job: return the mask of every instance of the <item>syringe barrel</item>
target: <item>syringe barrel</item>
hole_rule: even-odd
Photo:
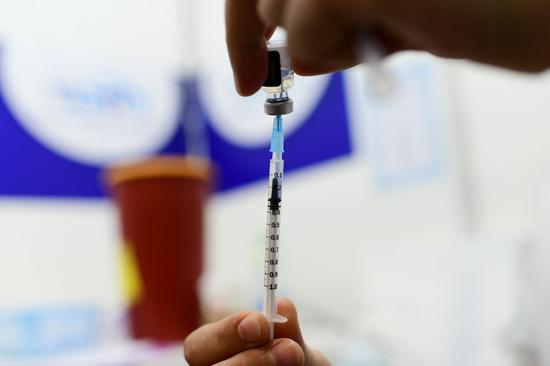
[[[268,188],[267,217],[266,240],[266,246],[264,272],[264,286],[266,290],[273,293],[277,290],[278,284],[279,249],[280,231],[280,221],[282,194],[283,175],[284,163],[281,158],[282,153],[274,153],[270,163],[270,174]]]

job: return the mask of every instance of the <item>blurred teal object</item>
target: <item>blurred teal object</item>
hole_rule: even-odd
[[[30,309],[22,309],[0,312],[0,356],[7,357],[21,357],[53,355],[62,352],[87,347],[97,343],[99,336],[99,320],[98,311],[92,306],[80,305]]]

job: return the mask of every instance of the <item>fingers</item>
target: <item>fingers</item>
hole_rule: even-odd
[[[258,14],[264,24],[277,25],[285,27],[288,31],[289,46],[293,57],[301,63],[314,61],[318,63],[320,60],[320,56],[327,56],[327,50],[334,50],[335,44],[339,44],[343,41],[341,27],[334,25],[334,13],[330,11],[326,5],[327,0],[258,0],[257,6]]]
[[[257,7],[259,16],[265,24],[280,25],[287,29],[289,46],[296,73],[303,75],[314,75],[326,73],[350,67],[357,63],[354,45],[355,32],[348,26],[344,27],[337,21],[331,0],[258,0]]]
[[[303,338],[301,332],[299,324],[297,312],[295,307],[291,301],[285,298],[279,298],[277,304],[277,313],[286,317],[288,322],[275,324],[275,338],[288,338],[293,340],[298,343],[301,347],[305,346]]]
[[[355,32],[349,26],[345,26],[326,5],[327,1],[311,0],[301,0],[291,2],[287,8],[284,20],[288,33],[288,43],[293,58],[298,62],[303,63],[320,63],[331,64],[342,63],[343,59],[348,58],[353,55],[352,50],[352,45]]]
[[[310,351],[308,356],[306,365],[309,366],[331,366],[331,363],[327,360],[323,354],[317,351]]]
[[[371,31],[378,26],[372,20],[381,13],[381,0],[365,0],[359,1],[345,0],[258,0],[258,14],[264,23],[281,25],[287,29],[289,47],[293,60],[295,72],[302,75],[318,75],[348,68],[355,65],[359,62],[358,41],[361,32]]]
[[[227,0],[226,11],[227,42],[237,90],[243,96],[251,95],[259,89],[265,79],[267,68],[267,54],[265,39],[269,39],[278,24],[287,29],[289,47],[297,73],[304,75],[313,75],[322,74],[351,67],[359,62],[356,42],[359,32],[365,31],[365,24],[372,20],[380,4],[385,2],[378,0],[247,0]]]
[[[304,76],[312,76],[325,74],[333,72],[339,70],[339,69],[333,67],[328,65],[324,65],[323,63],[304,63],[297,60],[293,60],[293,70],[298,74]]]
[[[283,298],[278,301],[278,313],[287,317],[288,321],[283,324],[275,324],[275,335],[277,339],[269,343],[269,324],[262,313],[254,312],[244,312],[230,316],[215,323],[203,326],[194,332],[186,339],[184,344],[185,358],[191,366],[204,366],[209,365],[230,366],[234,365],[243,366],[251,365],[258,366],[266,365],[273,366],[329,366],[328,362],[321,354],[311,351],[306,347],[300,330],[296,308],[289,300]]]
[[[258,0],[257,7],[258,14],[264,23],[264,24],[275,25],[283,25],[283,16],[289,0]]]
[[[184,345],[185,357],[191,366],[211,365],[222,360],[227,359],[240,352],[263,345],[269,341],[269,326],[267,321],[263,315],[257,312],[243,312],[223,319],[217,322],[203,326],[188,336]]]
[[[257,0],[227,0],[226,5],[226,40],[235,78],[235,83],[237,91],[244,96],[250,95],[256,92],[264,81],[267,70],[267,52],[264,35],[269,32],[268,27],[259,18],[256,11],[256,6]]]
[[[304,353],[305,357],[305,365],[310,366],[331,366],[328,361],[321,353],[311,350],[306,346],[300,329],[298,317],[296,309],[292,302],[285,298],[279,298],[277,305],[277,312],[289,320],[285,323],[275,325],[275,334],[276,338],[290,339],[296,342],[300,346]]]
[[[236,355],[227,360],[221,362],[215,365],[217,366],[305,366],[305,356],[301,347],[295,342],[289,339],[278,339],[261,348],[251,349]]]

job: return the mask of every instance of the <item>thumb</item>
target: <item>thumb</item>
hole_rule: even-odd
[[[301,347],[304,352],[306,359],[305,365],[310,366],[330,366],[330,362],[320,353],[310,349],[306,346],[301,332],[296,309],[292,302],[285,298],[280,298],[277,304],[277,312],[281,315],[285,316],[288,320],[286,323],[281,323],[275,324],[275,338],[288,338],[293,340]]]
[[[279,323],[275,324],[275,338],[288,338],[293,340],[299,344],[303,348],[305,348],[305,345],[300,328],[296,309],[293,303],[289,300],[285,298],[280,298],[277,303],[277,312],[289,320],[285,323]]]

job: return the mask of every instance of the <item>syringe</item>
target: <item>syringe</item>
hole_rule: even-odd
[[[265,114],[274,116],[270,151],[272,155],[270,162],[270,168],[268,190],[267,221],[264,272],[264,301],[263,312],[269,323],[270,333],[270,340],[274,340],[274,323],[283,323],[287,321],[285,317],[277,314],[277,307],[276,292],[278,288],[278,279],[280,227],[282,191],[284,163],[282,157],[284,150],[284,136],[282,115],[292,112],[293,108],[293,101],[288,97],[287,90],[293,86],[294,76],[285,41],[277,41],[268,43],[268,74],[262,88],[267,94],[267,98],[264,107]]]
[[[283,125],[281,116],[276,116],[274,121],[270,152],[272,152],[272,157],[270,161],[270,168],[268,190],[267,221],[265,254],[264,273],[264,313],[269,323],[270,329],[270,339],[274,339],[274,323],[284,323],[287,319],[282,316],[277,314],[276,295],[276,291],[278,287],[278,278],[280,227],[283,176],[284,164],[282,157],[284,140],[283,133]]]

